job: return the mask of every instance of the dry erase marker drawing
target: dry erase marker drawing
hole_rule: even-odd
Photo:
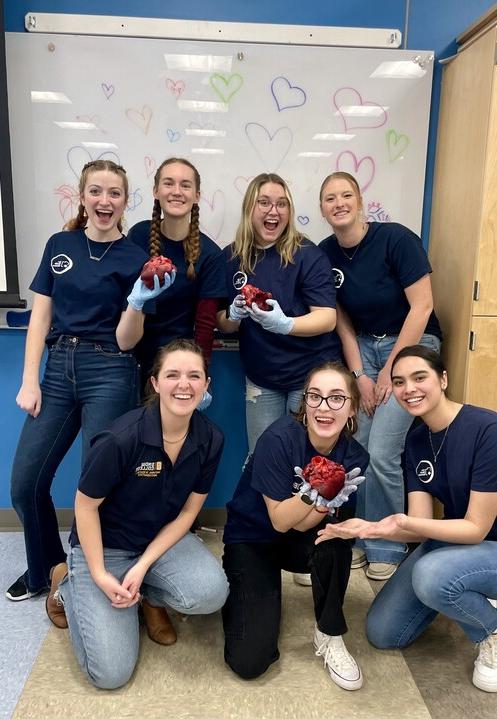
[[[208,147],[216,136],[225,136],[225,131],[221,131],[211,122],[203,122],[190,121],[186,130],[186,134],[194,139],[195,144],[201,147]]]
[[[367,211],[366,220],[369,222],[375,221],[378,222],[390,222],[391,220],[390,216],[383,207],[380,202],[370,201],[367,206]]]
[[[59,196],[59,212],[64,223],[68,222],[71,218],[76,216],[78,210],[80,198],[78,189],[70,185],[65,184],[54,189],[54,194]]]
[[[293,140],[293,134],[290,128],[286,126],[281,127],[272,133],[262,124],[255,122],[250,122],[245,125],[245,132],[250,143],[253,147],[262,162],[262,170],[276,172],[283,162],[287,155],[291,147]]]
[[[338,155],[336,163],[336,170],[347,172],[355,176],[363,193],[371,184],[374,178],[376,168],[374,159],[369,155],[359,158],[351,151],[346,150]]]
[[[149,129],[153,114],[152,109],[147,105],[143,105],[141,110],[134,108],[127,108],[125,111],[125,115],[130,122],[141,130],[144,134],[148,134]]]
[[[385,125],[387,121],[387,113],[385,108],[379,103],[369,100],[364,100],[357,89],[350,87],[344,87],[339,89],[334,93],[333,100],[333,104],[336,109],[335,115],[339,116],[342,120],[345,132],[354,129],[373,129]]]
[[[144,158],[144,162],[145,170],[147,178],[154,174],[157,167],[157,164],[155,159],[151,156],[145,156]]]
[[[224,223],[225,215],[225,206],[226,204],[224,192],[217,188],[210,199],[207,195],[202,194],[199,202],[200,208],[201,228],[203,232],[216,241],[221,234]]]
[[[233,182],[234,186],[237,191],[242,197],[245,196],[246,191],[250,182],[254,178],[252,177],[237,176]]]
[[[181,133],[178,131],[168,127],[167,132],[167,136],[169,140],[170,143],[174,143],[179,141],[181,137]]]
[[[115,86],[109,83],[102,82],[101,84],[101,88],[106,99],[107,101],[111,98],[115,91]]]
[[[94,127],[104,134],[108,132],[101,127],[101,120],[100,116],[96,115],[76,115],[75,119],[79,122],[91,123],[96,126]]]
[[[79,180],[83,166],[87,163],[96,160],[109,160],[114,162],[119,165],[122,164],[119,157],[114,151],[107,150],[97,155],[93,155],[84,147],[78,145],[70,148],[66,154],[67,162],[74,176]]]
[[[181,80],[175,81],[170,78],[166,78],[165,82],[167,90],[172,94],[178,99],[185,90],[185,83]]]
[[[301,107],[307,102],[307,96],[305,90],[297,85],[292,85],[286,77],[280,76],[271,81],[271,92],[279,112],[284,110]]]
[[[310,220],[309,216],[305,215],[298,215],[297,219],[300,225],[305,226],[309,224]]]
[[[212,88],[221,100],[224,103],[228,104],[237,92],[239,91],[243,84],[243,79],[241,75],[237,73],[228,76],[224,76],[216,73],[210,76],[209,81]]]
[[[397,133],[394,129],[390,129],[385,134],[385,138],[388,152],[389,160],[391,163],[404,158],[404,154],[408,147],[410,141],[408,135]]]
[[[129,211],[134,211],[143,201],[143,197],[141,191],[141,187],[129,192],[128,202],[126,208]]]

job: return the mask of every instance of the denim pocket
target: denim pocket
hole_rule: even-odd
[[[95,350],[99,355],[112,358],[120,358],[118,357],[135,359],[133,354],[130,352],[123,352],[114,346],[106,346],[98,344],[95,344]]]

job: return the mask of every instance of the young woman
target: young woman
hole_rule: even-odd
[[[208,237],[199,230],[200,177],[198,171],[188,160],[180,158],[169,158],[160,165],[154,177],[154,202],[152,220],[138,223],[129,231],[129,237],[152,256],[164,255],[170,258],[178,269],[173,288],[154,303],[148,304],[143,337],[136,347],[136,354],[142,370],[142,386],[146,383],[157,349],[176,337],[194,338],[201,347],[208,362],[211,357],[213,338],[219,299],[226,296],[223,259],[220,248]]]
[[[355,414],[358,408],[359,397],[354,378],[341,364],[325,363],[313,369],[305,382],[297,417],[281,417],[263,432],[245,468],[232,500],[227,506],[228,514],[224,535],[225,548],[223,562],[230,586],[230,594],[223,611],[225,638],[225,660],[234,672],[246,679],[257,677],[279,658],[278,642],[281,610],[281,570],[311,573],[316,623],[313,642],[316,654],[323,657],[331,679],[344,689],[353,690],[362,687],[362,672],[346,648],[342,636],[348,631],[342,607],[350,573],[351,545],[340,540],[314,547],[317,531],[327,523],[329,507],[339,506],[364,478],[358,476],[367,466],[368,454],[350,435],[356,428]],[[300,470],[315,456],[322,456],[344,465],[347,472],[346,486],[336,501],[325,502],[300,476]]]
[[[455,620],[471,641],[479,643],[479,654],[475,662],[473,684],[484,691],[497,693],[497,412],[451,401],[445,394],[448,382],[447,374],[439,355],[426,347],[418,345],[402,349],[393,360],[391,374],[395,398],[412,417],[422,418],[423,423],[408,435],[406,443],[406,472],[409,497],[408,514],[396,513],[376,523],[355,519],[324,528],[317,541],[340,537],[380,538],[404,542],[421,542],[420,546],[402,563],[395,574],[374,600],[367,618],[367,636],[377,648],[403,648],[417,639],[439,612]],[[433,519],[433,496],[443,504],[444,519]]]
[[[209,383],[205,359],[199,346],[189,340],[175,340],[160,350],[154,364],[151,379],[154,400],[145,407],[126,413],[96,439],[87,458],[76,495],[75,522],[70,538],[69,571],[57,589],[66,614],[75,654],[82,669],[94,686],[110,689],[122,686],[131,677],[138,658],[139,644],[138,606],[141,597],[149,634],[158,643],[171,644],[175,639],[174,629],[170,624],[164,607],[169,606],[185,614],[204,614],[217,611],[224,604],[228,588],[222,567],[198,537],[189,531],[210,490],[222,452],[223,437],[219,429],[196,409]]]
[[[393,359],[402,347],[419,342],[435,350],[439,349],[441,338],[440,326],[434,313],[429,274],[431,270],[426,254],[419,238],[404,226],[394,223],[365,222],[363,214],[363,203],[359,187],[354,177],[345,172],[336,172],[325,178],[320,191],[321,213],[332,228],[334,234],[320,243],[332,264],[339,306],[337,327],[348,366],[356,377],[361,395],[361,411],[357,439],[370,453],[368,480],[358,493],[357,514],[369,520],[379,520],[392,513],[404,511],[404,489],[401,458],[405,440],[412,418],[391,396],[390,372]],[[353,568],[368,564],[367,576],[380,580],[390,577],[406,553],[405,543],[370,539],[361,542],[354,551]]]
[[[129,340],[143,324],[142,304],[165,288],[147,289],[137,277],[148,256],[122,234],[121,221],[128,197],[128,182],[124,169],[112,162],[99,160],[85,164],[80,180],[80,204],[77,217],[68,224],[67,230],[53,235],[47,243],[40,266],[30,288],[34,293],[32,313],[27,335],[23,379],[16,402],[27,414],[13,463],[11,493],[13,505],[24,527],[28,569],[8,590],[5,596],[14,601],[26,599],[48,588],[52,567],[65,560],[50,490],[56,470],[81,428],[84,459],[89,447],[90,439],[118,416],[137,405],[136,362],[129,350],[134,344]],[[43,380],[40,385],[39,374],[45,343],[48,348],[48,357]],[[126,297],[132,288],[130,304],[126,309]]]
[[[297,231],[294,224],[294,207],[288,187],[282,178],[274,174],[261,174],[250,182],[243,201],[241,221],[233,244],[225,249],[227,287],[230,306],[228,312],[219,314],[218,326],[225,332],[239,331],[241,360],[246,374],[246,413],[249,453],[253,452],[258,437],[277,418],[298,408],[306,375],[317,362],[340,358],[339,340],[333,331],[335,324],[335,294],[330,267],[322,252],[311,242]],[[272,293],[273,299],[268,301],[272,311],[263,311],[254,306],[248,308],[239,292],[246,283]]]

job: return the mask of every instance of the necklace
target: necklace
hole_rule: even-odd
[[[362,235],[358,243],[355,247],[351,255],[347,253],[343,247],[337,242],[340,249],[343,255],[350,261],[352,261],[362,244],[362,240],[363,240],[367,232],[368,228],[368,223],[364,222],[362,230]]]
[[[95,261],[100,262],[107,253],[111,248],[115,242],[116,240],[110,242],[104,251],[100,256],[96,256],[92,254],[90,247],[89,239],[85,232],[89,257],[90,259]]]
[[[168,440],[164,434],[162,435],[165,443],[172,444],[178,443],[186,438],[188,434],[189,428],[188,428],[185,434],[186,435],[184,435],[178,439],[174,440]]]
[[[451,424],[450,422],[446,429],[440,445],[437,451],[435,452],[432,440],[432,433],[430,429],[428,429],[429,439],[435,465],[437,463],[437,459],[441,451],[446,439]]]

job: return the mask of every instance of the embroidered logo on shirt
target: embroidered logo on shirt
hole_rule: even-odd
[[[247,275],[243,272],[239,271],[234,274],[233,279],[233,285],[236,290],[241,290],[247,283]]]
[[[432,481],[434,477],[434,468],[432,462],[428,460],[421,460],[418,464],[416,468],[416,474],[419,480],[424,483],[428,483]]]
[[[337,289],[341,287],[344,281],[344,274],[340,269],[336,268],[332,268],[334,285],[336,289]]]
[[[137,477],[150,478],[155,478],[161,473],[163,465],[162,461],[149,462],[145,461],[140,464],[135,470],[135,474]]]
[[[52,271],[56,274],[62,274],[70,270],[73,266],[73,262],[70,257],[64,254],[59,254],[51,259],[51,267]]]

